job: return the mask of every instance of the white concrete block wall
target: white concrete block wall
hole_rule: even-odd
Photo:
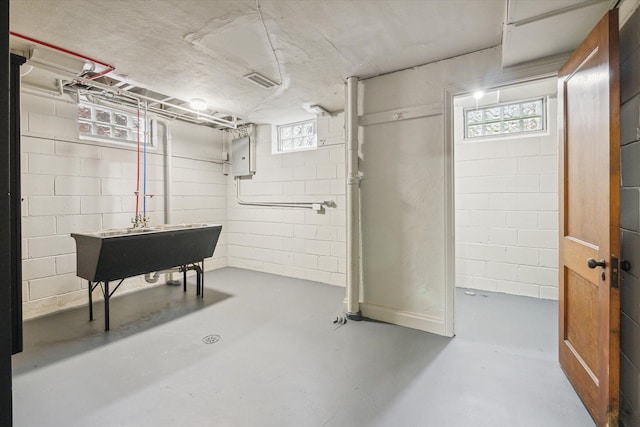
[[[133,147],[83,141],[78,139],[75,104],[66,98],[54,98],[26,93],[22,94],[22,209],[24,317],[29,318],[87,302],[87,283],[76,276],[75,244],[69,233],[128,227],[135,211],[136,153]],[[223,139],[221,131],[172,121],[171,128],[174,149],[173,170],[173,223],[200,222],[226,223],[226,182],[220,161]],[[163,134],[158,149],[149,149],[147,155],[147,193],[154,196],[147,199],[147,211],[153,225],[164,223],[165,164]],[[205,261],[206,269],[226,266],[226,238],[223,234],[213,258]],[[141,278],[126,279],[118,294],[150,285]]]
[[[256,174],[250,179],[241,179],[241,198],[247,201],[334,201],[336,205],[320,213],[307,209],[248,206],[238,205],[236,198],[236,180],[230,175],[228,179],[228,259],[229,265],[293,277],[302,278],[341,286],[345,285],[346,257],[345,228],[345,180],[344,121],[343,113],[333,117],[318,118],[318,135],[319,147],[315,150],[278,154],[272,154],[272,138],[275,134],[271,126],[258,126],[255,133],[256,141]]]
[[[456,109],[455,173],[456,205],[456,286],[548,299],[558,299],[557,249],[558,245],[558,215],[557,172],[558,166],[556,128],[556,99],[552,96],[549,100],[549,135],[505,138],[473,142],[462,140],[462,108]]]
[[[637,9],[621,30],[620,36],[621,88],[621,172],[622,177],[621,192],[621,208],[622,258],[630,261],[632,265],[631,271],[622,273],[621,289],[621,330],[620,385],[621,389],[620,404],[620,418],[626,427],[640,427],[640,240],[640,177],[638,165],[640,161],[640,82],[637,77],[640,73],[640,9]]]

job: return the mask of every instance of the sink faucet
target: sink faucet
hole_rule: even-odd
[[[146,216],[141,215],[143,214],[138,214],[133,218],[131,219],[132,227],[130,227],[134,229],[137,228],[144,228],[148,226],[150,221],[150,217]]]

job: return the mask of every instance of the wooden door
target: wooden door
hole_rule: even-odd
[[[620,166],[619,126],[619,76],[618,17],[617,10],[610,10],[572,55],[559,72],[560,152],[560,190],[559,347],[560,364],[598,426],[617,426],[619,402],[619,331],[620,325],[618,264],[620,249],[619,206]]]

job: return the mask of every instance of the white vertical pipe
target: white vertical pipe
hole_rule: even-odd
[[[165,206],[165,224],[171,224],[171,214],[172,208],[171,204],[172,188],[172,144],[170,126],[166,121],[158,119],[154,119],[151,124],[151,130],[153,138],[154,146],[158,147],[160,143],[158,129],[158,124],[162,124],[165,130]]]
[[[359,294],[360,284],[360,205],[358,159],[358,77],[347,77],[345,119],[346,141],[346,217],[347,268],[346,282],[347,317],[354,319],[360,319]]]
[[[165,223],[170,224],[172,220],[171,218],[172,210],[172,139],[170,126],[166,121],[163,122],[165,130],[165,145],[166,154],[165,171]],[[167,283],[174,281],[173,277],[173,273],[170,273],[164,277]]]
[[[173,168],[172,160],[173,156],[173,149],[171,143],[171,128],[167,122],[163,120],[155,119],[151,123],[151,133],[154,139],[154,145],[157,147],[160,143],[160,137],[158,134],[158,122],[164,126],[164,140],[165,144],[164,149],[165,160],[164,165],[164,224],[171,224],[171,184],[172,180],[171,176],[171,172]],[[173,280],[173,272],[169,272],[164,274],[164,279],[167,284],[177,282]]]
[[[165,130],[165,174],[165,223],[170,225],[171,221],[172,206],[171,202],[172,196],[172,141],[170,125],[165,121],[161,121]]]
[[[171,132],[169,123],[163,120],[154,119],[152,123],[152,133],[155,138],[155,146],[159,146],[158,123],[163,125],[165,132],[165,182],[165,223],[170,225],[171,221],[172,204],[171,206],[172,192],[172,143]],[[171,272],[165,274],[165,282],[173,282],[173,273]]]

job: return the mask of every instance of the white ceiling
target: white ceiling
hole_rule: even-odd
[[[318,104],[330,111],[342,110],[344,102],[344,80],[350,76],[369,77],[423,64],[502,44],[505,66],[571,51],[615,0],[225,0],[10,0],[10,30],[115,65],[115,73],[154,91],[186,100],[196,97],[205,99],[214,111],[233,114],[252,122],[277,124],[310,117],[303,107]],[[271,89],[262,89],[242,77],[255,71],[282,85]],[[541,20],[534,17],[568,7],[567,12]],[[25,48],[25,44],[12,38],[14,48]],[[532,24],[517,25],[520,20],[532,18]],[[577,3],[592,5],[586,8],[571,9]],[[38,73],[24,78],[37,79]]]

